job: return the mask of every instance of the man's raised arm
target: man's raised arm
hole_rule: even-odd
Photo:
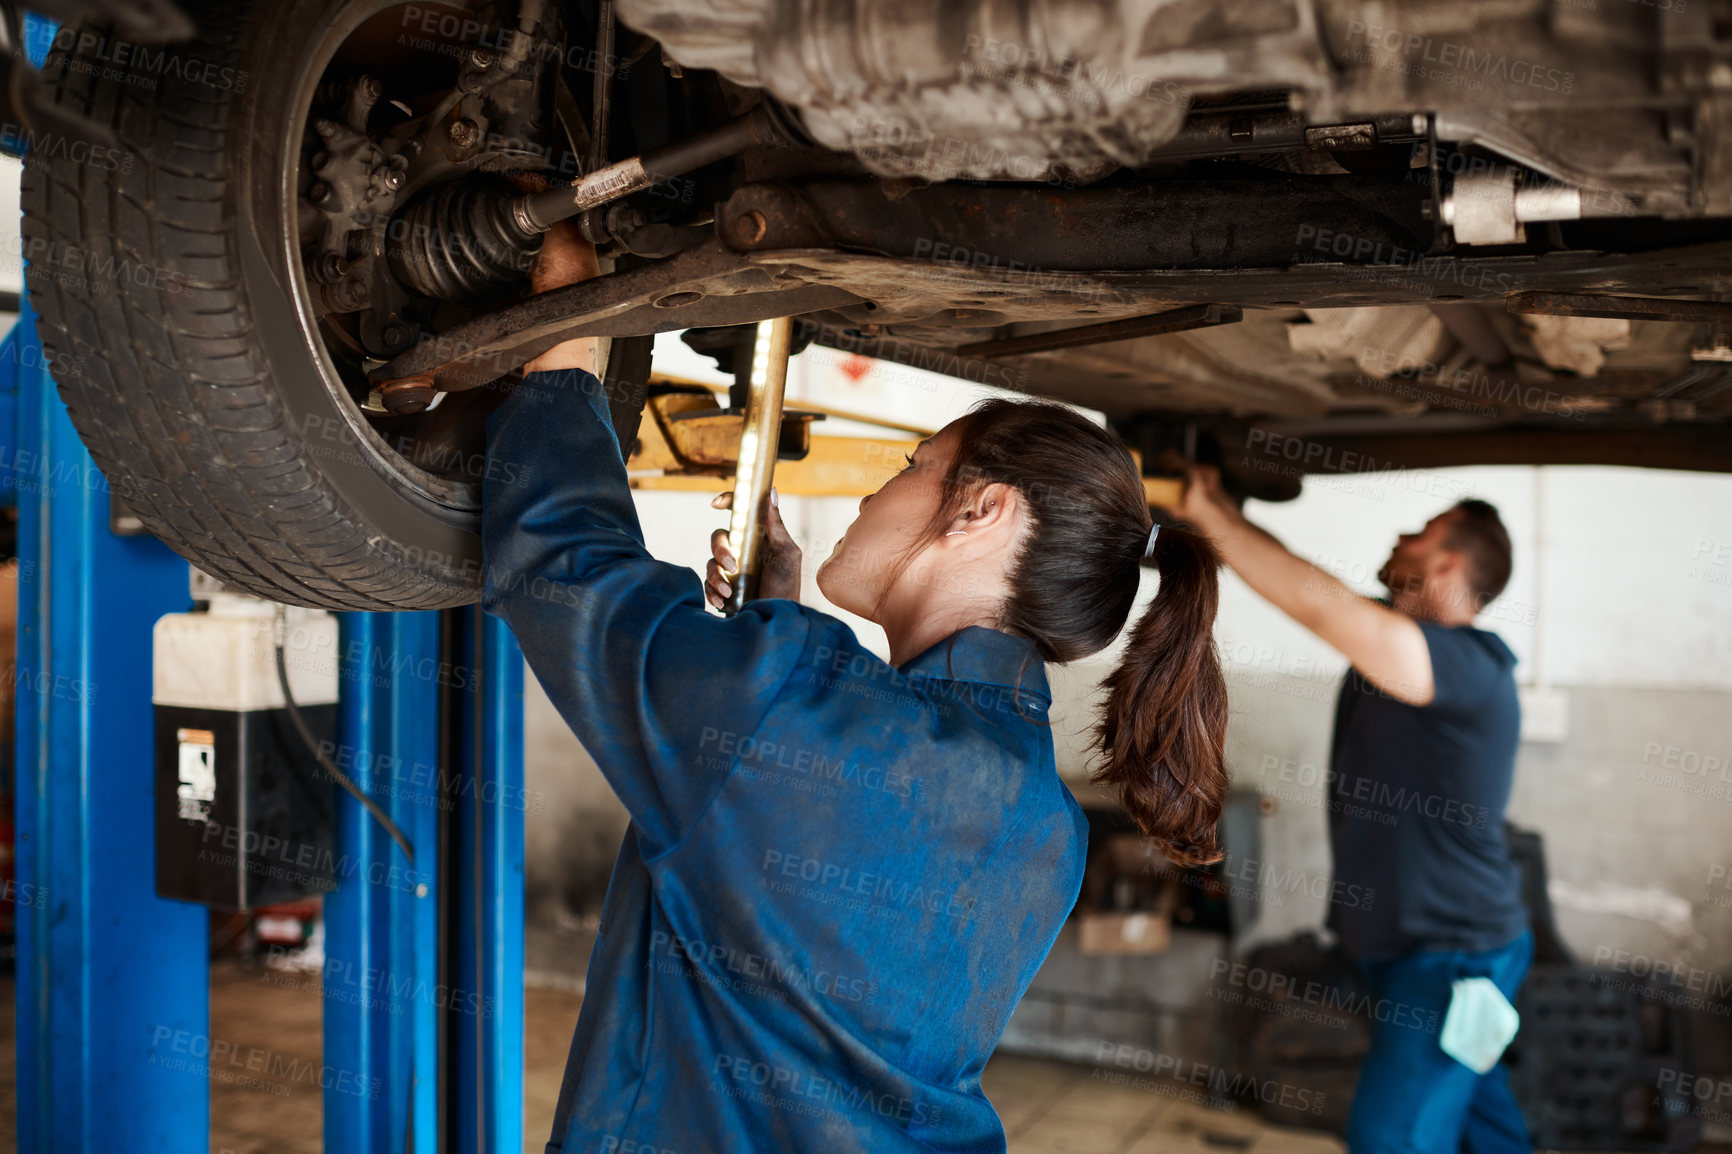
[[[1435,693],[1429,646],[1415,619],[1360,595],[1322,569],[1295,555],[1273,536],[1247,520],[1221,487],[1219,471],[1213,466],[1186,464],[1187,482],[1183,499],[1173,512],[1208,535],[1230,567],[1260,595],[1344,655],[1365,678],[1396,699],[1414,705],[1429,705]]]

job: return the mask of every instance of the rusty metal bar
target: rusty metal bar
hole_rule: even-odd
[[[673,257],[539,293],[426,338],[368,375],[375,383],[426,375],[435,376],[438,389],[452,391],[478,387],[502,376],[561,341],[581,336],[629,336],[704,325],[754,323],[766,317],[816,312],[859,302],[857,295],[832,286],[777,279],[712,241]],[[690,320],[699,309],[705,320]]]
[[[753,145],[787,143],[790,135],[767,106],[761,104],[750,112],[697,135],[591,171],[570,184],[518,197],[511,203],[510,218],[526,239],[546,231],[553,223],[733,155]]]
[[[736,473],[729,537],[730,550],[740,570],[736,573],[725,573],[732,589],[724,613],[734,615],[758,592],[766,507],[776,459],[793,325],[791,316],[761,321],[758,325]]]
[[[1510,313],[1684,322],[1732,323],[1732,303],[1598,294],[1578,294],[1551,292],[1523,292],[1506,297],[1506,308]]]
[[[1242,320],[1242,310],[1236,305],[1202,304],[1182,307],[1144,316],[1125,318],[1088,325],[973,343],[959,347],[956,351],[959,356],[1000,357],[1123,340],[1233,323]]]

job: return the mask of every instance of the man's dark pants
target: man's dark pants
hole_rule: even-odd
[[[1371,1046],[1357,1086],[1349,1120],[1349,1151],[1354,1154],[1527,1154],[1532,1148],[1525,1122],[1508,1084],[1506,1068],[1501,1062],[1482,1076],[1443,1052],[1438,1041],[1455,979],[1476,976],[1489,977],[1512,1003],[1533,957],[1532,933],[1525,932],[1505,947],[1481,953],[1437,951],[1362,965],[1377,1012],[1373,1017]],[[1413,1022],[1437,1023],[1428,1029]]]

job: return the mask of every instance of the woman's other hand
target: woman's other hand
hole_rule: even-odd
[[[800,592],[802,552],[789,533],[779,511],[778,493],[772,488],[768,504],[757,597],[797,600]],[[725,573],[737,571],[737,563],[731,552],[727,528],[714,530],[711,537],[712,556],[706,567],[705,591],[709,602],[718,609],[722,608],[731,594],[731,585]],[[732,510],[734,494],[731,490],[717,495],[711,502],[713,509]]]
[[[1158,467],[1169,472],[1180,473],[1186,478],[1182,498],[1171,510],[1181,520],[1189,523],[1208,535],[1215,536],[1241,516],[1238,506],[1224,489],[1219,469],[1215,466],[1196,464],[1169,450],[1157,460]]]
[[[530,293],[536,295],[599,276],[600,272],[595,246],[583,237],[575,219],[569,218],[555,223],[545,235],[530,270]],[[584,337],[568,340],[552,347],[524,365],[525,373],[573,368],[600,374],[598,337]],[[526,176],[513,181],[526,191],[539,191],[547,185],[543,178]]]

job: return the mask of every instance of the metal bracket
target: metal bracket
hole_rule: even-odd
[[[1100,323],[967,344],[956,349],[958,355],[988,358],[1024,354],[1164,334],[1235,323],[1242,319],[1242,311],[1237,305],[1201,304],[1182,307],[1144,316],[1119,319]]]
[[[783,278],[775,268],[763,268],[711,241],[672,258],[545,292],[451,328],[396,357],[369,375],[376,382],[431,375],[440,389],[449,391],[474,388],[510,373],[540,353],[565,340],[585,336],[632,336],[704,325],[751,323],[773,316],[788,316],[857,303],[861,298],[843,288]]]
[[[1732,323],[1732,303],[1602,294],[1577,294],[1550,292],[1526,292],[1509,295],[1504,302],[1509,313],[1701,323]]]

